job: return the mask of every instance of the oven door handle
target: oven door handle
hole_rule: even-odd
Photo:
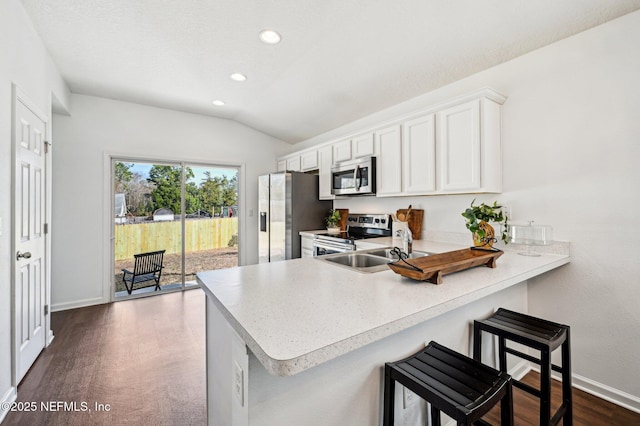
[[[355,250],[355,245],[351,246],[351,245],[340,244],[336,244],[325,241],[318,241],[316,238],[313,242],[314,252],[316,251],[315,248],[319,248],[327,250],[335,251],[340,252],[347,252]]]

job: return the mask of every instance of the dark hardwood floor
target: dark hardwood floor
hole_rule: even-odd
[[[573,387],[573,426],[627,426],[640,425],[640,414],[631,411],[598,398]],[[537,398],[519,389],[514,388],[514,422],[516,426],[530,426],[539,425],[539,402]],[[561,404],[561,382],[554,380],[552,384],[552,409],[554,413]],[[522,381],[539,389],[539,373],[531,371],[525,376]],[[493,424],[499,424],[499,407],[495,407],[485,419]]]
[[[18,388],[18,402],[37,402],[36,412],[9,412],[2,425],[206,425],[205,319],[205,295],[200,289],[187,291],[60,312],[52,313],[52,327],[55,337],[50,347],[43,351]],[[61,411],[42,410],[41,401]],[[104,411],[96,411],[96,404],[103,404]],[[58,401],[72,403],[66,407],[58,405]],[[83,402],[90,411],[83,411]]]
[[[18,388],[18,402],[37,404],[37,411],[9,412],[2,425],[206,425],[205,318],[205,295],[200,289],[53,313],[52,327],[56,336],[51,346],[42,353]],[[574,425],[604,426],[609,425],[640,425],[640,415],[578,390],[574,388]],[[537,399],[515,388],[515,425],[538,425]],[[553,397],[557,408],[560,397],[559,383],[554,383]],[[499,411],[493,410],[486,419],[499,425]],[[537,383],[538,375],[532,371],[524,380],[531,384]],[[49,410],[43,410],[40,403],[49,404]],[[96,404],[103,404],[103,411],[96,410]],[[83,402],[90,411],[83,411]]]

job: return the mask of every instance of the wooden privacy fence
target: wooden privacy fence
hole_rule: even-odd
[[[168,221],[166,222],[154,222],[131,224],[115,224],[115,260],[132,259],[134,254],[166,249],[166,254],[181,253],[181,221]],[[238,232],[238,218],[187,219],[185,223],[186,239],[186,253],[219,248],[228,247],[230,241]]]

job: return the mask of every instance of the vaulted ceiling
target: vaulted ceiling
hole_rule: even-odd
[[[640,0],[321,0],[21,0],[73,93],[87,94],[234,120],[291,143],[299,142],[595,26],[640,8]],[[265,28],[277,30],[282,36],[281,44],[267,45],[258,40],[258,33]],[[241,83],[229,79],[230,73],[245,73],[247,80]],[[225,106],[212,106],[212,100],[224,100]]]

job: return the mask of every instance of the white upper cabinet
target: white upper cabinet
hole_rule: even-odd
[[[502,184],[500,121],[500,105],[488,98],[481,98],[439,111],[437,115],[437,137],[439,190],[444,193],[500,192]]]
[[[438,112],[438,137],[440,157],[440,183],[443,191],[475,190],[480,188],[480,101],[476,100]]]
[[[376,163],[377,172],[376,176],[377,196],[386,196],[397,195],[402,192],[402,149],[401,132],[399,124],[375,132],[375,146],[377,154]]]
[[[373,156],[375,152],[374,145],[374,133],[367,133],[356,137],[351,140],[353,152],[353,158],[357,158],[369,156]]]
[[[330,145],[322,147],[318,151],[319,173],[319,199],[333,199],[334,196],[331,192],[331,179],[332,181],[331,169],[333,162],[333,147]]]
[[[436,155],[435,132],[435,117],[433,113],[425,116],[408,121],[403,124],[402,139],[402,147],[403,153],[402,160],[403,182],[403,193],[407,195],[415,195],[433,193],[436,189]]]
[[[384,124],[377,129],[322,146],[316,150],[306,150],[291,154],[278,160],[278,170],[296,170],[307,171],[320,169],[320,199],[333,199],[331,192],[331,166],[337,162],[369,156],[376,156],[377,178],[377,195],[382,197],[470,193],[498,193],[502,191],[501,116],[501,106],[506,98],[488,87],[415,113]]]
[[[319,166],[318,161],[318,152],[315,150],[311,151],[305,152],[300,155],[301,167],[301,171],[308,171],[318,169]]]
[[[294,156],[296,157],[287,158],[286,162],[287,170],[288,171],[301,171],[301,167],[300,156]]]
[[[351,140],[345,140],[340,142],[333,144],[333,161],[336,162],[348,160],[352,159]]]

